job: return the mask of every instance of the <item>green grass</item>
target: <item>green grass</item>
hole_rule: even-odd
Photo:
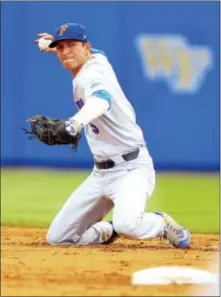
[[[1,174],[1,217],[2,225],[26,226],[47,227],[68,197],[73,190],[80,185],[82,181],[86,178],[89,172],[59,171],[27,170],[23,169],[2,169]],[[147,204],[146,210],[151,211],[164,211],[169,213],[180,223],[189,228],[191,232],[210,233],[219,233],[219,212],[220,208],[219,201],[219,178],[218,174],[178,174],[157,174],[156,183],[156,187],[153,195]],[[110,218],[111,214],[109,214],[106,219]]]

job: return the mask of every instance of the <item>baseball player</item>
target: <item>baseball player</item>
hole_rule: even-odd
[[[92,48],[85,27],[75,23],[67,23],[57,28],[52,36],[46,32],[37,35],[52,41],[47,52],[55,52],[64,68],[71,72],[73,79],[73,97],[78,110],[75,115],[69,118],[65,123],[65,129],[72,137],[83,129],[90,149],[94,159],[94,167],[87,179],[72,193],[55,218],[48,229],[47,238],[48,243],[52,245],[85,245],[111,242],[120,235],[132,239],[147,239],[159,237],[163,237],[173,246],[179,248],[189,248],[191,237],[189,231],[175,222],[168,214],[157,212],[148,213],[144,212],[147,200],[151,197],[155,184],[155,172],[152,159],[148,151],[141,128],[137,125],[135,112],[120,86],[113,69],[104,52]],[[112,210],[113,217],[111,222],[102,220],[105,215]]]

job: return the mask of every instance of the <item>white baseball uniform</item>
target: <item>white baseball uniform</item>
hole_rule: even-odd
[[[105,55],[99,52],[94,54],[94,58],[84,64],[73,81],[74,102],[80,110],[96,92],[106,92],[110,95],[108,99],[110,106],[108,111],[88,124],[84,128],[87,141],[94,158],[95,164],[109,160],[114,161],[114,167],[107,169],[100,169],[95,165],[90,175],[70,196],[53,221],[48,231],[47,239],[50,244],[77,245],[85,245],[95,243],[102,243],[111,237],[113,230],[112,224],[101,220],[109,211],[113,209],[113,226],[118,233],[130,238],[139,239],[155,238],[163,233],[164,221],[162,217],[153,213],[144,213],[146,202],[152,194],[155,183],[155,174],[152,159],[148,152],[141,128],[137,125],[134,109],[126,97],[119,84],[113,69]],[[132,160],[127,161],[121,156],[139,150]]]

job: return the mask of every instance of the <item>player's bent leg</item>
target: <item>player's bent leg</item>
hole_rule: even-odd
[[[107,242],[112,236],[114,230],[112,225],[105,221],[101,221],[101,222],[96,223],[93,225],[81,235],[76,235],[73,239],[73,235],[70,239],[63,240],[51,238],[49,234],[49,236],[47,236],[47,240],[50,245],[80,245],[84,245],[99,244]]]
[[[118,234],[131,239],[149,239],[157,237],[162,235],[163,231],[164,224],[163,220],[158,218],[154,213],[144,213],[139,216],[140,217],[135,217],[128,219],[126,219],[116,215],[113,220],[113,225],[114,229]]]
[[[113,211],[113,225],[116,232],[129,238],[134,239],[148,239],[158,237],[158,236],[163,237],[168,240],[171,245],[178,248],[188,248],[190,245],[191,237],[189,231],[185,228],[181,226],[171,218],[168,214],[156,212],[150,213],[145,213],[144,210],[146,205],[146,201],[152,194],[154,186],[154,174],[149,171],[138,167],[123,179],[121,179],[121,186],[117,192],[114,201],[115,205]]]
[[[84,245],[96,243],[100,243],[106,240],[112,235],[113,227],[105,222],[99,222],[104,216],[107,213],[113,208],[113,202],[104,196],[100,185],[92,173],[81,185],[78,189],[72,193],[51,224],[47,233],[47,242],[52,245]]]
[[[82,234],[81,235],[77,234],[73,234],[70,238],[62,239],[62,237],[59,237],[51,232],[47,232],[47,242],[51,245],[82,245],[99,244],[104,243],[109,241],[112,236],[114,231],[113,226],[113,225],[108,222],[104,221],[101,221],[94,224],[90,227]]]
[[[47,242],[52,245],[86,245],[103,243],[109,240],[113,233],[113,226],[109,223],[105,221],[99,221],[99,219],[96,220],[96,216],[94,216],[94,222],[89,222],[85,216],[83,220],[79,220],[79,227],[82,223],[85,229],[81,231],[77,228],[73,228],[71,231],[69,226],[67,226],[66,230],[63,228],[58,228],[52,223],[48,231],[47,236]],[[97,204],[97,208],[98,212],[102,212],[102,216],[106,214],[112,207],[112,205],[104,200]],[[68,229],[71,232],[67,232]]]
[[[147,200],[151,195],[153,191],[155,182],[155,174],[153,168],[144,166],[137,165],[135,164],[134,170],[131,171],[125,176],[120,180],[120,184],[115,186],[116,192],[113,199],[115,205],[113,211],[113,225],[116,232],[126,237],[133,239],[145,239],[154,238],[163,234],[164,224],[164,219],[158,215],[154,213],[146,213],[144,212]]]

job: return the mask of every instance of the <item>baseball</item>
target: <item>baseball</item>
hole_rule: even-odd
[[[44,38],[43,37],[39,39],[38,44],[39,48],[42,50],[47,50],[49,45],[52,41]]]

